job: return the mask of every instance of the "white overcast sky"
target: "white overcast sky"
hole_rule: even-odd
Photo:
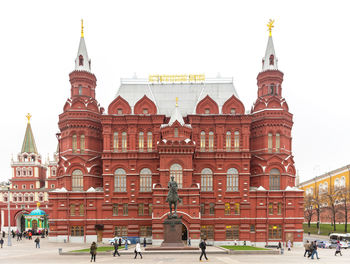
[[[233,77],[236,89],[246,109],[250,109],[257,96],[256,76],[261,69],[261,60],[265,52],[268,36],[266,24],[270,18],[276,19],[273,37],[280,70],[284,72],[283,93],[294,116],[293,139],[293,152],[296,167],[302,181],[336,168],[349,164],[350,140],[349,107],[350,19],[348,1],[189,1],[33,1],[0,1],[0,81],[1,89],[0,180],[11,178],[10,169],[11,156],[20,152],[26,126],[26,113],[30,112],[33,116],[31,122],[38,150],[42,155],[44,160],[55,151],[57,144],[56,138],[58,115],[62,112],[65,101],[70,95],[69,73],[73,70],[80,37],[80,19],[84,18],[85,38],[89,56],[92,62],[92,70],[97,78],[97,99],[106,110],[114,97],[122,77],[130,77],[135,73],[146,78],[150,74],[188,74],[203,73],[214,78],[218,73],[226,77]]]

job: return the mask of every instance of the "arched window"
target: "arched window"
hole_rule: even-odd
[[[178,127],[174,128],[174,137],[177,138],[178,136],[178,128],[176,128]]]
[[[213,151],[214,149],[214,132],[210,131],[209,134],[209,141],[208,143],[209,147],[209,151]]]
[[[51,168],[51,176],[56,176],[56,168],[52,167],[54,168]]]
[[[72,191],[83,191],[83,172],[80,170],[74,170],[72,174]]]
[[[229,131],[227,131],[226,136],[226,145],[225,143],[226,147],[226,151],[231,151],[231,132]]]
[[[269,92],[270,95],[274,95],[275,91],[275,85],[274,84],[270,84],[269,87],[270,91]]]
[[[33,175],[32,170],[32,168],[28,168],[28,176],[32,176]]]
[[[240,145],[240,135],[239,131],[235,131],[234,134],[234,149],[235,151],[239,151]]]
[[[127,151],[127,134],[128,133],[124,132],[122,134],[122,151],[125,152]]]
[[[31,193],[29,198],[32,203],[34,200],[34,195],[35,194]]]
[[[238,191],[238,173],[237,169],[233,168],[229,168],[227,172],[227,187],[226,185],[227,191]]]
[[[79,66],[83,66],[84,62],[84,59],[82,55],[80,55],[79,58]]]
[[[278,133],[276,133],[276,152],[280,152],[280,134]]]
[[[204,168],[201,172],[201,191],[212,191],[213,189],[213,175],[212,170],[208,168]]]
[[[200,138],[200,145],[201,151],[205,151],[206,142],[205,133],[204,131],[201,131]]]
[[[71,204],[70,207],[70,214],[71,216],[75,216],[75,211],[76,207],[75,204]]]
[[[80,152],[83,153],[85,152],[85,137],[86,136],[82,135],[80,137]]]
[[[225,203],[225,215],[230,215],[231,213],[230,203]]]
[[[77,150],[77,136],[75,133],[72,137],[72,151],[74,154]]]
[[[39,202],[43,202],[44,201],[44,197],[43,193],[39,193],[38,197],[39,195]]]
[[[23,168],[22,171],[22,175],[25,176],[27,175],[27,171],[26,168]]]
[[[272,141],[273,137],[272,133],[268,133],[268,152],[272,152]]]
[[[274,65],[274,55],[270,55],[269,59],[269,63],[270,65]]]
[[[344,188],[346,185],[346,181],[344,176],[342,176],[340,182],[341,187]]]
[[[126,173],[124,169],[119,168],[119,169],[116,170],[114,174],[114,191],[117,192],[126,192]]]
[[[183,177],[182,166],[178,164],[174,163],[176,164],[172,164],[170,168],[170,177],[174,176],[174,181],[176,181],[178,185],[178,188],[182,188],[183,182]]]
[[[138,143],[139,151],[142,152],[143,152],[144,148],[144,134],[143,132],[139,132],[139,139],[138,141],[139,145]]]
[[[143,192],[150,192],[152,188],[152,173],[150,169],[146,168],[145,168],[140,171],[140,191]]]
[[[21,176],[21,169],[20,168],[16,168],[16,169],[17,174],[16,172],[17,176]]]
[[[30,194],[26,193],[24,195],[24,201],[27,202],[29,201],[29,195]]]
[[[273,190],[280,190],[280,171],[277,169],[271,169],[269,178],[270,188],[268,189]]]
[[[153,147],[153,141],[152,132],[148,132],[147,135],[147,149],[150,153],[152,151]]]
[[[80,204],[79,209],[79,215],[82,216],[84,215],[84,204]]]
[[[114,132],[113,139],[113,148],[114,152],[118,152],[119,146],[118,132]]]
[[[325,182],[323,186],[323,192],[326,193],[328,192],[328,182]],[[338,180],[338,185],[337,183],[338,189],[340,187],[339,180],[340,179],[336,179]]]

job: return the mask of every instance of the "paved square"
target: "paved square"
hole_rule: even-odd
[[[50,243],[45,239],[41,239],[41,248],[36,250],[34,241],[25,240],[17,242],[13,241],[13,247],[7,247],[7,238],[5,241],[4,248],[0,249],[0,264],[14,264],[19,263],[23,264],[36,263],[86,263],[90,262],[90,255],[79,255],[75,256],[67,255],[58,255],[58,248],[62,248],[64,252],[76,249],[86,248],[90,245],[76,244]],[[343,256],[334,257],[334,250],[326,249],[319,249],[320,260],[313,260],[302,257],[304,252],[303,248],[293,248],[291,252],[287,252],[283,255],[239,255],[217,254],[211,254],[209,247],[208,257],[209,259],[208,263],[221,263],[225,264],[246,263],[313,263],[313,262],[330,264],[335,263],[350,263],[350,249],[342,251]],[[137,263],[153,264],[180,263],[184,264],[199,263],[199,254],[149,254],[145,253],[142,260],[138,259],[134,260],[132,255],[123,254],[126,250],[119,250],[122,254],[121,257],[114,257],[111,255],[97,255],[97,263],[126,263],[130,264]],[[132,248],[128,251],[133,252]]]

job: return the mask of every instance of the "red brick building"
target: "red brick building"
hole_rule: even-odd
[[[50,193],[50,240],[56,241],[68,240],[72,242],[106,241],[115,236],[137,236],[151,238],[154,245],[159,245],[163,239],[163,222],[170,208],[165,201],[168,191],[167,184],[172,174],[180,187],[179,192],[182,202],[178,207],[178,213],[183,218],[183,239],[191,237],[192,244],[197,244],[202,236],[216,244],[231,244],[234,240],[253,242],[259,245],[272,244],[290,239],[298,244],[302,242],[303,202],[303,192],[294,187],[295,179],[295,170],[292,152],[292,115],[282,94],[283,73],[278,69],[272,38],[269,37],[266,52],[262,62],[262,69],[257,78],[257,98],[251,110],[247,112],[238,95],[231,79],[222,78],[206,79],[201,75],[154,75],[146,79],[122,79],[116,96],[105,112],[96,99],[96,78],[91,69],[91,64],[82,34],[74,69],[69,75],[71,84],[70,95],[59,117],[59,147],[57,189]]]

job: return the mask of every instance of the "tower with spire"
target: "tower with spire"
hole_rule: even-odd
[[[96,79],[95,75],[91,72],[91,61],[88,55],[84,37],[84,28],[82,19],[81,26],[81,34],[77,56],[76,55],[74,70],[69,74],[71,86],[71,96],[67,100],[63,108],[63,112],[59,117],[59,124],[60,133],[57,134],[59,141],[58,152],[58,159],[59,167],[64,168],[56,173],[59,177],[58,186],[64,186],[68,189],[82,190],[86,190],[90,187],[102,187],[101,164],[102,136],[101,127],[101,116],[103,110],[98,103],[95,97]],[[79,174],[79,181],[73,181],[73,185],[71,178],[73,173]],[[77,186],[73,186],[76,182]]]
[[[257,187],[262,186],[266,189],[273,190],[285,189],[288,186],[294,186],[295,182],[295,170],[292,152],[292,143],[291,132],[293,124],[292,114],[289,112],[289,108],[287,102],[282,96],[282,90],[283,74],[279,69],[271,32],[273,27],[274,20],[270,20],[268,24],[269,35],[266,50],[262,62],[262,71],[257,75],[258,96],[252,108],[251,138],[250,138],[252,155],[251,166],[251,172],[252,176],[251,181],[252,185]],[[270,169],[277,166],[281,175],[277,176],[277,170]]]

